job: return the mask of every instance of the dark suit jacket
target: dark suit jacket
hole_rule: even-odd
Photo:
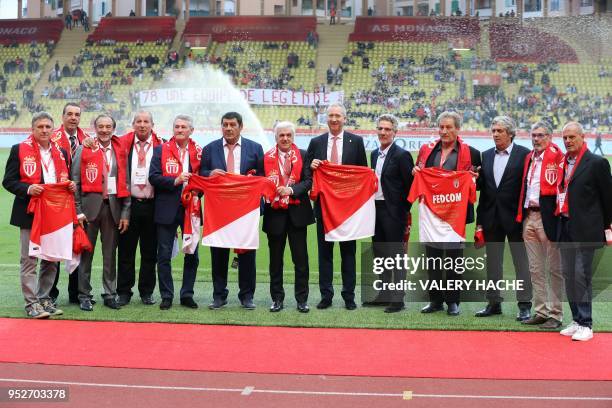
[[[154,222],[158,224],[164,224],[166,225],[173,224],[179,210],[184,210],[181,204],[181,194],[183,186],[174,184],[175,177],[167,176],[162,176],[161,157],[163,144],[154,148],[154,150],[149,169],[149,181],[155,190],[155,203]],[[189,171],[192,171],[190,163]]]
[[[499,186],[495,185],[493,166],[496,148],[492,148],[482,153],[482,166],[478,180],[480,192],[479,204],[477,208],[477,224],[481,225],[486,230],[502,229],[508,234],[515,233],[520,230],[521,224],[516,222],[516,216],[518,208],[518,199],[520,195],[523,171],[525,159],[530,150],[518,144],[514,144]]]
[[[411,206],[407,199],[413,178],[412,171],[414,164],[413,159],[410,153],[393,143],[385,157],[380,179],[385,200],[384,201],[388,211],[398,224],[405,225],[407,219],[407,215]],[[373,169],[376,169],[379,153],[379,149],[371,151],[371,165]]]
[[[358,165],[368,167],[364,144],[362,137],[352,134],[344,130],[344,135],[342,153],[342,164],[349,165]],[[329,133],[327,132],[312,139],[309,144],[306,157],[306,164],[309,168],[314,159],[327,160],[327,148]],[[322,215],[318,199],[315,203],[315,216],[318,218]]]
[[[12,146],[8,160],[7,160],[3,183],[4,188],[15,196],[11,213],[10,224],[22,228],[29,229],[32,227],[33,215],[26,212],[28,206],[30,201],[30,197],[27,193],[30,184],[20,182],[19,143]],[[70,168],[69,163],[69,156],[64,149],[60,148],[66,160],[66,164],[68,169]],[[41,178],[40,183],[44,183],[43,177],[41,171]]]
[[[612,222],[612,177],[610,171],[610,165],[607,159],[596,155],[587,150],[575,170],[568,187],[566,199],[569,206],[569,212],[568,231],[572,242],[593,243],[602,243],[606,241],[604,230],[609,227]],[[563,178],[563,173],[558,176]]]
[[[264,176],[263,165],[263,149],[261,145],[255,142],[241,136],[240,142],[241,146],[240,174],[245,175],[251,170],[255,170],[258,176]],[[209,176],[211,171],[215,169],[227,170],[224,150],[223,146],[224,142],[223,138],[214,141],[205,146],[202,152],[202,156],[199,174],[203,176]]]
[[[303,165],[300,177],[300,182],[292,186],[294,193],[292,198],[298,199],[300,203],[296,205],[289,205],[288,210],[277,209],[273,209],[270,204],[265,204],[264,210],[263,227],[263,231],[268,234],[278,235],[286,231],[289,223],[296,227],[304,227],[315,222],[312,208],[308,193],[312,185],[312,173],[309,166],[305,163],[306,152],[303,150],[299,150],[303,161]]]

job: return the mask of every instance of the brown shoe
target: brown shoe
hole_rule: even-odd
[[[522,324],[531,325],[540,325],[550,320],[546,318],[536,314],[534,316],[529,319],[522,321]]]
[[[554,329],[558,329],[562,325],[561,321],[559,321],[553,318],[548,318],[545,323],[542,324],[538,327],[541,329],[549,329],[553,330]]]

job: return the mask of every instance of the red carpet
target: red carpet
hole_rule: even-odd
[[[19,319],[0,319],[0,361],[5,362],[158,369],[269,373],[412,377],[570,380],[612,380],[612,333],[599,333],[589,342],[574,342],[556,333],[470,332],[390,330],[217,326],[178,324],[67,321],[38,321]]]

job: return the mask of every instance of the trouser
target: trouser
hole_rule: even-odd
[[[153,199],[143,200],[132,197],[131,204],[130,222],[128,230],[123,234],[119,234],[118,255],[118,273],[117,294],[132,297],[132,289],[135,285],[136,265],[135,261],[138,244],[140,244],[140,265],[138,277],[138,289],[140,297],[151,295],[155,289],[156,281],[157,246],[157,228],[153,221],[155,205]]]
[[[38,262],[38,258],[29,256],[29,246],[31,229],[20,228],[20,276],[22,292],[24,297],[26,309],[33,304],[50,298],[49,293],[57,273],[57,263],[41,260],[40,273],[38,276],[36,270]]]
[[[283,268],[284,250],[288,239],[295,273],[295,298],[298,303],[303,303],[307,301],[309,292],[308,282],[309,280],[309,269],[307,247],[307,227],[295,227],[288,221],[287,228],[283,233],[278,235],[268,234],[268,243],[270,255],[270,264],[269,268],[270,278],[270,290],[271,298],[276,301],[283,301],[285,296],[283,285]]]
[[[526,216],[523,227],[523,236],[528,258],[533,291],[534,312],[538,315],[545,318],[552,318],[558,321],[563,321],[562,300],[564,289],[564,278],[561,270],[559,249],[547,237],[543,227],[541,213],[537,211],[527,210]],[[545,272],[548,264],[548,274]]]
[[[319,286],[322,299],[331,301],[334,295],[333,282],[333,249],[334,243],[325,241],[325,235],[322,220],[317,219],[318,263],[319,261]],[[354,301],[356,280],[356,241],[350,241],[339,242],[341,257],[342,291],[341,294],[345,301]]]
[[[118,227],[113,218],[110,207],[109,202],[104,202],[101,207],[100,212],[96,219],[87,223],[86,230],[88,238],[92,245],[92,252],[84,251],[81,255],[81,260],[78,271],[79,287],[79,300],[83,300],[92,297],[91,275],[92,263],[98,236],[98,232],[100,232],[102,247],[103,271],[102,269],[103,298],[112,297],[116,297],[116,287],[117,283],[116,270],[116,251],[118,239]]]
[[[158,240],[157,253],[157,264],[159,288],[162,299],[172,299],[174,295],[174,288],[171,267],[172,252],[178,226],[183,227],[183,219],[184,211],[177,211],[177,216],[172,224],[157,224],[157,236]],[[197,245],[194,254],[185,254],[184,260],[182,284],[180,292],[180,298],[193,298],[196,275],[199,262],[198,250]]]

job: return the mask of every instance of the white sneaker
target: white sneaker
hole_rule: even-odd
[[[576,331],[572,337],[572,340],[577,341],[587,341],[593,338],[593,333],[591,328],[584,326],[580,326],[577,331]]]
[[[572,336],[576,333],[580,326],[576,321],[572,321],[570,325],[560,331],[560,334],[564,336]]]

